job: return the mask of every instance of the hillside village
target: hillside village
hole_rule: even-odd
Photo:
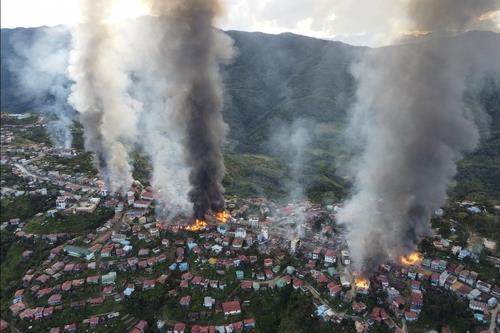
[[[444,332],[458,332],[454,322],[455,316],[473,323],[474,332],[494,332],[500,321],[500,286],[499,275],[500,259],[488,252],[492,244],[464,239],[460,221],[450,221],[447,209],[437,211],[433,223],[435,235],[423,241],[418,252],[397,262],[388,262],[362,284],[353,274],[343,227],[336,224],[336,214],[342,207],[342,202],[325,205],[308,202],[279,204],[263,197],[241,198],[227,194],[226,205],[230,217],[224,222],[207,215],[207,226],[192,228],[190,218],[165,219],[155,213],[155,189],[136,181],[125,196],[111,195],[89,167],[73,174],[66,164],[84,154],[77,149],[56,149],[48,143],[28,140],[25,134],[45,125],[40,117],[29,123],[23,115],[6,115],[2,113],[2,120],[11,118],[17,121],[2,121],[1,136],[2,202],[40,202],[40,210],[28,213],[9,209],[9,218],[1,221],[2,243],[5,238],[16,244],[17,253],[1,253],[7,260],[2,265],[2,307],[0,331],[27,332],[186,332],[266,332],[259,301],[282,297],[298,297],[301,303],[306,299],[312,302],[314,316],[327,327],[343,327],[358,332],[418,332],[425,327]],[[462,312],[443,317],[439,326],[427,327],[434,299],[452,300]],[[467,214],[500,214],[498,207],[489,212],[479,203],[463,201],[453,207]],[[452,224],[446,235],[439,227]]]

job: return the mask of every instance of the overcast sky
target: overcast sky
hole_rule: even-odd
[[[226,15],[218,21],[218,26],[225,29],[252,31],[259,31],[271,33],[292,32],[299,34],[321,38],[338,40],[353,44],[375,46],[388,44],[396,35],[405,33],[406,16],[405,7],[408,0],[221,0],[225,3]],[[1,0],[1,28],[22,26],[26,27],[46,25],[73,24],[79,22],[79,0]],[[113,14],[112,20],[119,20],[124,18],[144,15],[148,12],[143,6],[141,0],[119,0]],[[497,30],[500,30],[500,11],[495,11],[489,18],[495,22]]]

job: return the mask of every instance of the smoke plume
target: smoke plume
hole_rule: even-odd
[[[304,175],[306,167],[310,160],[310,156],[308,150],[312,142],[316,127],[316,123],[308,119],[299,118],[295,120],[289,125],[283,124],[276,129],[271,138],[270,144],[275,155],[276,155],[288,164],[290,172],[290,179],[286,185],[288,193],[287,201],[293,205],[296,223],[296,227],[291,238],[300,237],[304,237],[304,231],[303,227],[305,220],[305,207],[302,202],[306,199],[305,188],[307,181]]]
[[[348,241],[356,271],[362,273],[370,273],[380,264],[389,259],[394,259],[415,249],[420,237],[429,233],[430,229],[429,223],[432,212],[444,204],[448,187],[457,170],[456,164],[466,152],[473,151],[480,139],[477,122],[485,117],[481,111],[463,103],[463,97],[466,90],[484,71],[499,70],[500,46],[498,42],[490,44],[493,53],[499,55],[494,59],[486,59],[470,40],[449,38],[450,33],[460,33],[478,25],[486,27],[488,22],[482,22],[486,14],[499,8],[497,0],[411,0],[409,6],[411,21],[408,31],[426,33],[424,40],[413,44],[368,51],[353,72],[358,81],[357,100],[347,134],[358,144],[356,148],[361,152],[354,166],[355,192],[339,215],[339,220],[348,226]]]
[[[176,91],[176,82],[171,73],[175,73],[171,59],[176,50],[176,43],[171,37],[175,23],[162,17],[147,17],[128,21],[121,28],[123,32],[119,34],[128,38],[127,43],[130,47],[125,50],[124,58],[128,59],[128,66],[132,73],[133,82],[131,92],[134,98],[141,101],[143,108],[138,125],[141,130],[141,134],[138,138],[140,147],[148,156],[152,166],[151,183],[157,194],[156,209],[157,216],[162,218],[171,219],[178,215],[187,215],[192,213],[192,208],[188,196],[190,187],[188,178],[189,170],[183,158],[183,151],[181,141],[183,131],[179,124],[178,118],[173,100],[179,95]]]
[[[106,20],[111,12],[114,1],[110,0],[101,1],[83,0],[82,6],[83,23],[74,28],[73,35],[73,47],[70,57],[69,75],[74,82],[69,101],[79,113],[81,122],[84,128],[85,148],[95,154],[95,162],[107,185],[113,191],[127,191],[132,181],[131,167],[129,161],[129,153],[137,135],[137,115],[141,108],[140,104],[129,95],[127,91],[130,85],[129,76],[125,62],[120,52],[123,48],[118,37]]]
[[[189,170],[189,198],[193,205],[193,213],[196,218],[203,218],[207,210],[222,211],[224,207],[222,180],[224,173],[222,148],[227,130],[221,111],[223,102],[221,79],[219,73],[220,65],[230,60],[233,53],[232,41],[224,34],[213,27],[214,21],[221,12],[221,7],[218,0],[175,0],[171,1],[149,0],[152,15],[157,17],[157,23],[164,27],[164,32],[160,35],[158,61],[164,67],[163,74],[169,78],[161,95],[166,102],[166,107],[175,132],[179,133],[184,162]]]
[[[71,148],[72,142],[71,128],[73,123],[74,111],[67,103],[66,99],[70,89],[70,83],[67,79],[66,74],[68,59],[66,48],[66,31],[59,26],[48,31],[45,27],[34,31],[24,30],[14,32],[9,41],[13,48],[15,56],[6,59],[9,70],[15,76],[16,94],[24,99],[32,100],[36,107],[33,111],[42,115],[47,119],[48,133],[54,145],[59,148]]]

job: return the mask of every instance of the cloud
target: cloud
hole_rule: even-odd
[[[375,46],[388,44],[395,39],[395,34],[403,34],[414,29],[409,27],[407,11],[416,11],[427,2],[436,0],[425,0],[413,7],[408,7],[408,0],[289,0],[225,0],[225,17],[220,19],[217,25],[223,29],[251,31],[260,31],[270,33],[290,32],[320,38],[340,40],[351,44]],[[78,0],[2,0],[2,27],[72,24],[79,21],[81,16],[78,11]],[[480,9],[498,4],[498,0],[477,0],[472,2],[469,10],[481,12],[475,23],[467,25],[476,29],[484,29],[500,31],[500,11],[483,12]],[[113,20],[146,15],[140,0],[128,0],[121,5],[113,15]],[[452,15],[445,15],[438,11],[434,15],[442,15],[445,25],[449,26],[448,20]],[[456,0],[463,3],[469,0]],[[31,8],[30,12],[24,9]]]

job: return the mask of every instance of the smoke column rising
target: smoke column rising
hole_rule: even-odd
[[[232,41],[225,35],[213,27],[214,21],[221,12],[221,7],[218,0],[175,0],[171,1],[149,0],[152,15],[159,17],[158,22],[164,25],[167,32],[159,42],[174,45],[158,60],[165,64],[165,75],[169,76],[169,83],[165,93],[173,121],[182,134],[181,141],[185,163],[189,170],[189,181],[190,185],[189,198],[193,205],[194,217],[203,219],[207,210],[222,211],[224,207],[222,180],[224,173],[224,165],[222,149],[228,127],[223,120],[221,111],[223,102],[222,93],[222,85],[219,73],[220,65],[230,60],[233,54]]]
[[[68,59],[66,48],[66,33],[64,29],[57,27],[47,32],[47,28],[40,28],[27,38],[26,31],[15,33],[9,41],[17,56],[7,59],[7,66],[16,78],[16,93],[24,97],[34,99],[37,109],[32,111],[41,113],[47,119],[48,133],[55,147],[67,149],[71,148],[72,140],[71,128],[73,124],[74,110],[67,104],[66,99],[69,92],[70,83],[67,79],[66,74]]]
[[[316,131],[316,123],[308,119],[299,118],[295,120],[289,125],[282,125],[276,129],[271,138],[270,144],[276,154],[288,164],[290,172],[290,180],[287,184],[288,196],[287,201],[295,205],[294,213],[298,222],[294,232],[289,238],[304,237],[304,231],[303,227],[306,217],[304,205],[298,203],[306,199],[305,191],[306,181],[304,176],[304,172],[310,159],[307,151],[310,147],[313,139],[313,135]]]
[[[463,96],[469,82],[468,75],[473,69],[476,74],[500,68],[498,60],[481,58],[481,52],[468,43],[461,44],[441,37],[465,31],[470,27],[488,26],[479,18],[499,8],[497,0],[412,0],[409,4],[411,19],[410,31],[418,34],[431,32],[424,40],[412,45],[397,46],[387,49],[369,51],[353,73],[358,79],[357,103],[354,107],[348,135],[358,141],[362,153],[355,162],[355,192],[339,215],[339,220],[348,226],[348,240],[356,272],[368,274],[389,258],[395,259],[415,249],[419,237],[428,234],[431,214],[445,203],[447,189],[457,170],[456,163],[465,153],[473,150],[478,144],[480,137],[476,121],[482,116],[480,110],[473,110],[463,105]],[[491,46],[500,59],[499,44]]]
[[[69,73],[74,83],[69,101],[80,114],[80,120],[84,126],[85,148],[96,154],[95,161],[97,166],[107,185],[113,191],[127,191],[132,181],[131,167],[129,161],[129,152],[132,147],[137,135],[137,115],[141,108],[140,104],[129,95],[127,91],[130,83],[127,68],[120,52],[123,46],[119,44],[119,39],[110,25],[105,22],[111,12],[114,1],[110,0],[101,1],[83,0],[82,6],[83,23],[77,26],[73,32],[73,50],[71,51]]]

